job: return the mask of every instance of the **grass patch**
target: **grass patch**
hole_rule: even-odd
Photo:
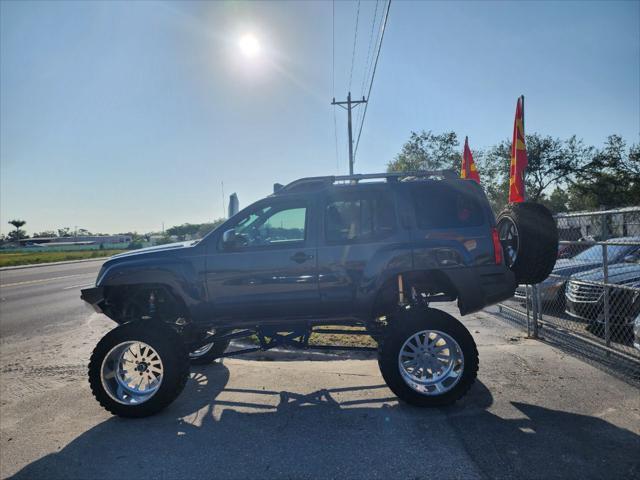
[[[377,343],[368,335],[354,335],[332,334],[321,334],[313,333],[309,340],[309,345],[336,345],[345,346],[368,347],[377,347]],[[342,326],[326,326],[315,327],[317,331],[326,328],[346,330],[362,330],[362,327]],[[255,345],[259,345],[259,341],[256,335],[252,335],[248,340]]]
[[[86,250],[82,251],[44,252],[40,251],[34,252],[0,252],[0,267],[25,265],[57,262],[105,257],[126,251],[124,250]]]

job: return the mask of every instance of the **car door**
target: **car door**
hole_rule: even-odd
[[[320,295],[324,314],[330,316],[359,314],[362,306],[374,291],[376,278],[384,270],[405,269],[411,266],[411,249],[407,246],[403,251],[402,244],[408,244],[407,232],[398,226],[395,197],[390,187],[372,185],[370,186],[341,186],[326,194],[321,203],[323,220],[318,242],[318,266]]]
[[[313,204],[307,199],[280,199],[274,198],[260,202],[239,215],[230,223],[224,227],[224,232],[234,228],[237,241],[232,245],[224,244],[222,231],[207,247],[206,280],[211,314],[217,319],[232,318],[302,317],[317,314],[319,299],[317,280],[317,258],[315,240],[315,226],[312,220]]]

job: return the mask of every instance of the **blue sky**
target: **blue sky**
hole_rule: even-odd
[[[209,221],[223,215],[221,181],[227,195],[237,191],[242,207],[270,193],[273,184],[300,177],[347,172],[346,114],[337,110],[339,155],[336,159],[332,107],[332,2],[191,3],[115,2],[33,2],[2,1],[0,5],[0,231],[7,233],[9,218],[24,218],[28,233],[71,225],[104,232],[160,230],[161,225]],[[640,2],[406,2],[394,1],[355,168],[357,172],[382,171],[414,129],[455,130],[460,136],[469,135],[471,148],[484,148],[510,136],[517,95],[526,95],[526,130],[562,137],[576,134],[592,145],[601,145],[608,134],[619,133],[630,142],[638,142],[640,133]],[[335,96],[344,98],[349,87],[357,2],[336,2]],[[361,2],[351,91],[360,97],[375,2]],[[238,40],[249,32],[261,42],[261,53],[251,60],[239,54]]]

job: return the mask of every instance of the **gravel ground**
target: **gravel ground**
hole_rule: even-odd
[[[640,478],[640,393],[635,388],[545,344],[524,338],[521,333],[484,312],[462,318],[478,342],[481,363],[479,377],[470,394],[452,408],[418,409],[399,403],[385,386],[373,356],[270,352],[230,359],[194,369],[186,390],[170,408],[153,418],[126,421],[109,415],[92,398],[86,379],[86,363],[96,341],[114,325],[98,314],[90,314],[80,326],[67,324],[28,336],[5,336],[0,343],[0,477],[5,478],[174,478],[407,478]]]

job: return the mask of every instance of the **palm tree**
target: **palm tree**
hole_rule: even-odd
[[[20,237],[20,228],[26,224],[26,221],[17,219],[15,219],[8,222],[8,223],[12,225],[16,228],[15,240],[19,243]]]

